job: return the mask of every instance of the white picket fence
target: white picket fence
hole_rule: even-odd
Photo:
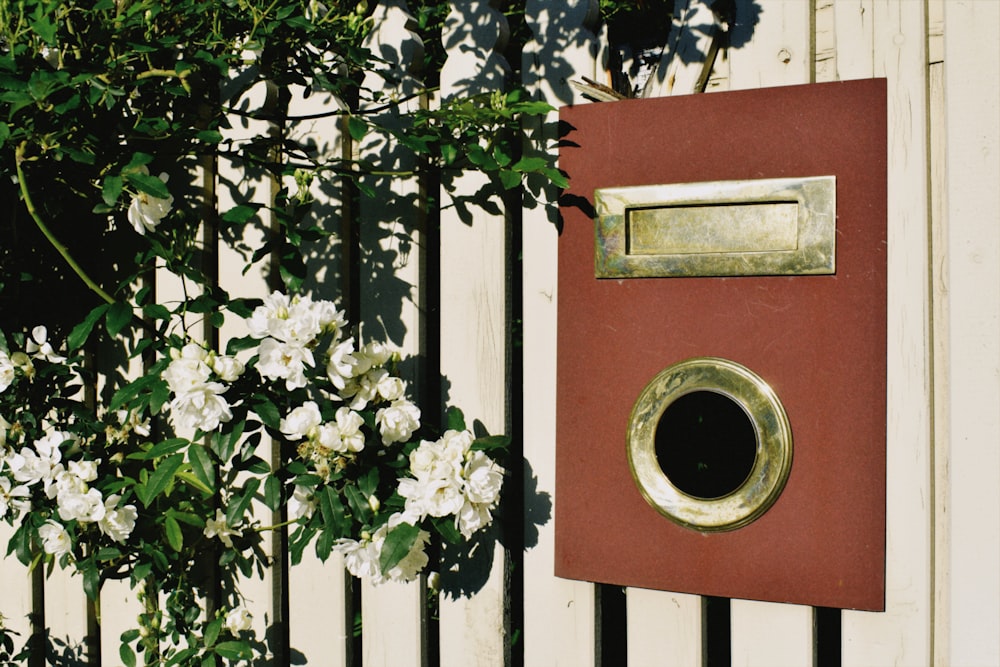
[[[471,226],[449,204],[456,194],[476,192],[480,181],[471,174],[449,191],[427,192],[428,182],[414,178],[348,212],[336,188],[322,188],[324,223],[334,231],[355,215],[361,234],[336,237],[310,260],[316,289],[326,298],[355,293],[363,329],[390,337],[405,353],[438,357],[448,399],[494,432],[508,431],[523,448],[523,470],[514,470],[510,487],[523,495],[504,519],[505,544],[465,565],[479,577],[472,594],[447,593],[471,585],[445,570],[436,619],[427,614],[427,582],[373,587],[352,582],[337,559],[284,567],[280,540],[273,545],[278,560],[264,580],[244,581],[259,637],[271,633],[269,665],[376,666],[652,667],[662,665],[1000,666],[1000,197],[1000,3],[990,0],[734,0],[746,43],[713,53],[709,38],[684,43],[685,58],[667,53],[652,94],[687,94],[707,72],[706,92],[885,76],[888,82],[889,174],[887,612],[851,612],[632,589],[623,590],[553,577],[557,278],[556,190],[541,193],[551,206],[510,207],[514,199],[476,202]],[[87,603],[79,580],[58,571],[44,582],[9,558],[0,562],[2,609],[8,625],[28,637],[30,613],[49,630],[51,665],[118,665],[118,638],[141,610],[125,584],[107,583],[98,609]],[[582,77],[606,81],[607,44],[597,24],[597,0],[527,0],[526,17],[534,38],[523,50],[523,85],[554,105],[585,103],[568,81]],[[501,55],[507,26],[498,2],[455,0],[442,38],[449,54],[441,75],[440,97],[503,86],[507,66]],[[377,8],[372,45],[406,77],[388,77],[403,96],[421,86],[412,63],[421,46],[407,27],[406,0],[383,0]],[[397,147],[369,139],[353,146],[336,118],[296,122],[287,132],[314,140],[318,151],[387,161],[401,155]],[[256,297],[268,291],[264,275],[240,276],[241,260],[222,249],[218,255],[220,283],[233,294]],[[335,99],[297,94],[293,106],[300,116],[338,104]],[[676,0],[689,25],[702,24],[707,13],[699,0]],[[242,174],[217,173],[220,208],[232,205],[230,187]],[[249,105],[267,105],[264,87],[244,94]],[[523,321],[521,349],[510,344],[514,320]],[[555,146],[554,115],[544,128]],[[172,288],[165,278],[156,286],[162,296]],[[441,203],[436,213],[422,207],[430,199]]]

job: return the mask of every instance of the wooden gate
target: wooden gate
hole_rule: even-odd
[[[325,297],[354,295],[363,327],[384,334],[405,352],[425,359],[416,376],[439,370],[446,398],[494,432],[510,432],[523,453],[523,468],[511,471],[501,547],[482,550],[460,580],[444,563],[439,580],[374,587],[353,582],[335,557],[286,569],[280,556],[264,579],[244,582],[259,636],[287,627],[270,645],[273,665],[612,667],[668,665],[853,666],[1000,665],[1000,106],[1000,4],[990,0],[737,0],[728,43],[713,39],[719,29],[701,0],[677,0],[677,20],[646,94],[664,96],[884,76],[888,83],[889,171],[887,612],[864,613],[609,587],[553,577],[557,246],[556,189],[534,187],[493,200],[456,200],[480,189],[474,174],[446,186],[415,177],[365,200],[356,212],[361,234],[341,236],[312,254],[315,287]],[[3,586],[0,607],[8,626],[28,636],[30,615],[49,629],[50,665],[118,665],[118,637],[140,611],[127,585],[106,584],[98,607],[87,604],[80,581],[59,571],[44,582],[8,557],[0,563]],[[532,36],[523,49],[523,86],[554,105],[588,103],[572,81],[607,81],[609,47],[595,0],[527,0],[524,15]],[[447,52],[438,96],[411,102],[431,104],[458,93],[501,88],[508,67],[501,54],[507,32],[501,2],[455,0],[441,40]],[[383,0],[376,9],[371,45],[401,77],[387,77],[401,98],[418,89],[420,74],[406,58],[419,51],[405,0]],[[396,145],[353,142],[337,120],[302,120],[281,130],[313,138],[322,151],[377,160],[408,160]],[[220,281],[234,296],[266,294],[263,277],[240,276],[241,262],[223,252],[218,256]],[[329,224],[346,227],[342,193],[327,187]],[[294,104],[301,117],[338,101],[298,95]],[[536,128],[556,150],[554,114]],[[247,91],[248,104],[267,105],[266,89]],[[238,183],[242,175],[220,173],[216,183]],[[228,188],[217,187],[220,206],[230,206]]]

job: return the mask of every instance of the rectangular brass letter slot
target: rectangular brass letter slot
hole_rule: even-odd
[[[836,184],[834,176],[710,182],[595,189],[596,221],[595,273],[598,278],[831,274],[835,272]]]

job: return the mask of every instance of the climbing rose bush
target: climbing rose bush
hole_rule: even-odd
[[[7,337],[0,331],[0,519],[16,529],[8,549],[27,565],[41,559],[81,574],[88,594],[95,595],[105,579],[119,578],[168,591],[192,586],[191,575],[213,563],[250,575],[268,560],[259,547],[263,532],[286,529],[293,564],[310,545],[321,559],[340,553],[350,574],[376,583],[414,580],[434,565],[427,550],[438,541],[462,542],[490,525],[500,500],[504,471],[498,461],[509,443],[501,436],[474,437],[455,410],[443,435],[431,435],[396,368],[400,356],[379,340],[357,344],[343,310],[331,301],[275,291],[258,302],[233,302],[247,335],[229,341],[225,354],[181,334],[165,334],[157,358],[147,359],[148,371],[115,391],[106,406],[88,398],[89,373],[80,349],[88,334],[87,321],[72,332],[70,345],[58,345],[43,326]],[[252,634],[250,616],[236,588],[213,622],[236,638]],[[169,627],[183,629],[192,623],[173,617]],[[126,641],[142,641],[142,634],[125,636]],[[91,321],[110,309],[101,305]]]

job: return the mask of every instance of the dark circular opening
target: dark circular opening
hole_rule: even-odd
[[[661,468],[671,483],[684,493],[697,498],[712,499],[724,497],[739,489],[749,476],[756,458],[757,440],[754,425],[744,409],[734,400],[718,392],[702,390],[689,393],[679,397],[667,406],[658,423],[655,436],[656,457]]]

